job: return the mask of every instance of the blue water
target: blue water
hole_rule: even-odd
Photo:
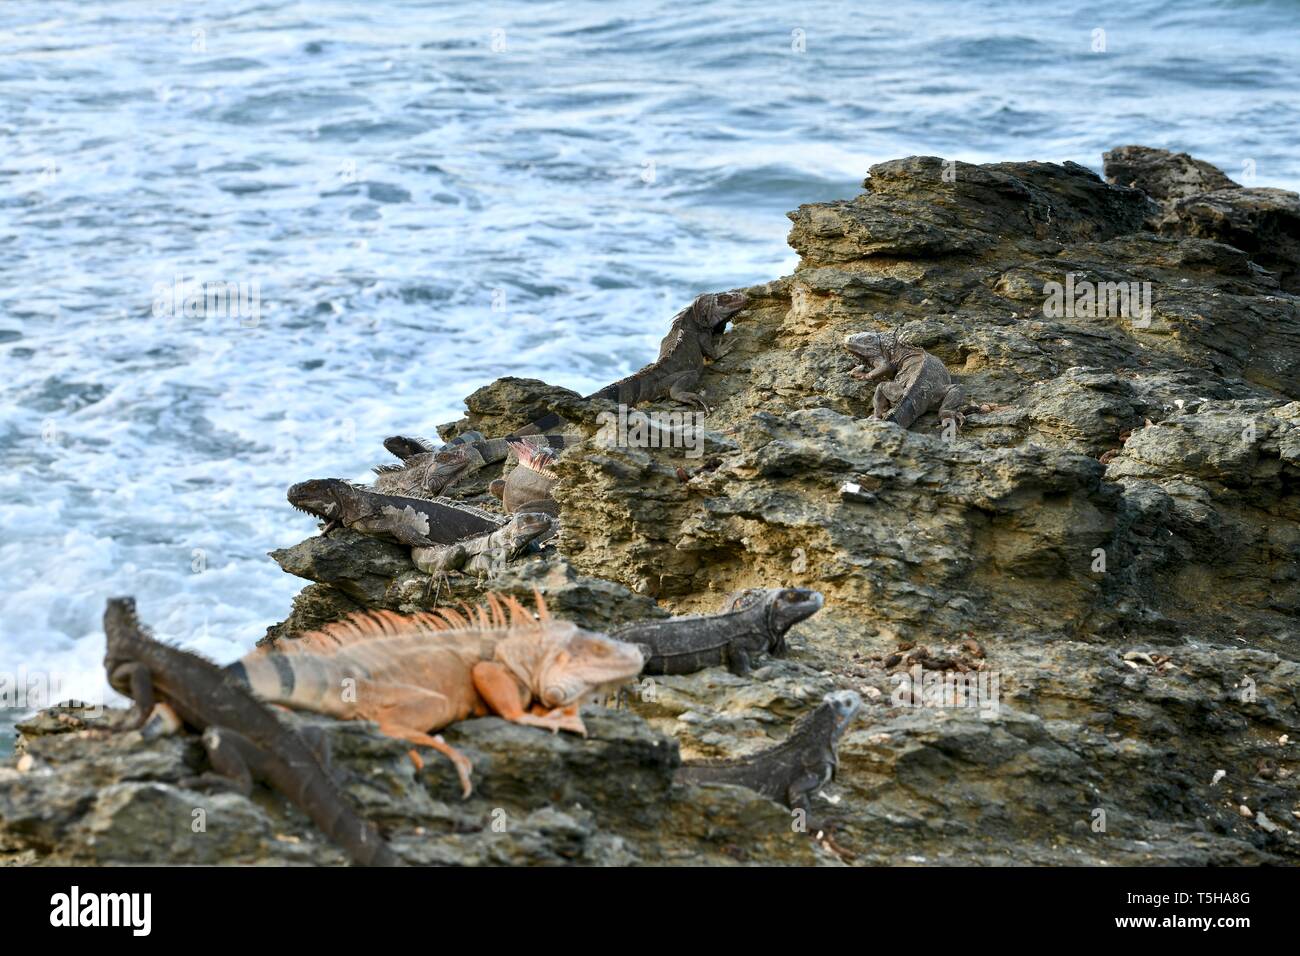
[[[696,292],[767,280],[792,269],[784,213],[800,203],[853,195],[871,163],[919,152],[974,161],[1070,159],[1098,169],[1104,148],[1134,142],[1187,150],[1259,185],[1300,186],[1300,5],[1295,2],[894,2],[883,4],[630,3],[189,3],[10,0],[0,7],[0,652],[0,671],[50,671],[67,696],[92,697],[102,691],[100,617],[106,596],[132,592],[155,630],[223,660],[237,655],[286,612],[298,585],[264,555],[314,531],[283,499],[287,484],[315,476],[359,477],[386,457],[378,441],[396,430],[431,434],[475,387],[508,373],[590,390],[647,362],[669,317]],[[258,315],[187,315],[155,310],[156,286],[176,276],[257,286]]]

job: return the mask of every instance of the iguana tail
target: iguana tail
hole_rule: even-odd
[[[354,811],[341,790],[301,738],[295,738],[295,748],[301,751],[292,761],[269,759],[261,770],[270,780],[273,786],[304,811],[318,828],[341,846],[356,863],[365,866],[405,866],[404,862],[385,842],[376,828]]]
[[[508,437],[515,439],[528,436],[541,434],[563,428],[566,424],[565,420],[556,413],[549,413],[530,424],[519,429]]]

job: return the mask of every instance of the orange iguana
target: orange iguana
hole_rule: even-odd
[[[645,662],[641,648],[551,618],[539,593],[536,597],[537,618],[515,599],[488,594],[486,604],[460,612],[449,609],[403,616],[390,611],[361,612],[273,648],[259,648],[228,667],[229,673],[265,701],[340,718],[373,720],[384,734],[438,750],[454,762],[466,797],[471,793],[469,760],[432,732],[469,717],[494,714],[519,724],[586,734],[578,705],[633,678]],[[423,766],[417,751],[410,752],[417,767]]]

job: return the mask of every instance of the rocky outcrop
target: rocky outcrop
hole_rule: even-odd
[[[805,865],[837,862],[821,842],[794,830],[788,811],[737,787],[688,787],[672,782],[679,759],[676,744],[629,712],[596,709],[584,712],[589,738],[553,735],[490,718],[467,721],[446,732],[446,739],[474,761],[477,790],[466,802],[448,761],[431,760],[417,773],[406,754],[407,744],[377,735],[370,725],[299,716],[286,719],[319,727],[326,733],[334,773],[355,807],[380,826],[391,846],[409,863],[428,865],[665,864],[722,865],[770,858]],[[141,863],[340,864],[347,860],[300,812],[269,790],[248,798],[231,793],[195,791],[182,784],[204,761],[197,737],[147,737],[121,728],[124,712],[110,710],[95,718],[62,707],[20,727],[23,743],[14,766],[0,769],[0,851],[10,862],[72,865]]]
[[[1274,272],[1282,289],[1300,294],[1300,196],[1290,191],[1272,188],[1243,188],[1210,164],[1182,153],[1176,154],[1140,146],[1125,146],[1104,154],[1107,181],[1138,187],[1159,201],[1162,209],[1147,225],[1165,235],[1204,238],[1230,245],[1248,254],[1256,264]]]
[[[791,653],[739,678],[721,669],[641,681],[622,712],[592,711],[593,741],[548,736],[492,720],[472,721],[447,733],[477,761],[483,802],[456,805],[449,768],[434,763],[418,778],[401,764],[401,749],[358,726],[332,728],[355,775],[378,782],[353,794],[414,861],[612,862],[1093,863],[1294,863],[1300,859],[1300,801],[1295,744],[1300,715],[1300,310],[1295,193],[1241,188],[1198,159],[1130,146],[1107,154],[1107,182],[1077,164],[1007,163],[975,166],[919,156],[873,166],[858,197],[794,210],[789,241],[802,258],[793,275],[748,290],[752,303],[727,334],[732,350],[706,369],[701,383],[712,407],[699,449],[636,447],[597,425],[609,406],[530,379],[503,379],[469,396],[466,417],[440,431],[500,433],[557,410],[589,439],[556,463],[563,532],[554,546],[490,583],[512,594],[542,589],[557,612],[596,629],[651,615],[716,610],[726,595],[744,587],[786,585],[821,589],[828,607],[790,632]],[[0,775],[0,837],[19,853],[81,856],[130,832],[140,808],[185,797],[155,794],[184,743],[94,742],[83,735],[31,739],[29,765]],[[675,760],[746,755],[767,747],[833,688],[858,689],[866,706],[842,742],[840,774],[815,803],[811,836],[792,832],[789,812],[736,788],[671,786]],[[437,583],[416,572],[402,549],[341,530],[273,554],[285,569],[312,581],[272,640],[365,606],[407,610],[471,598],[489,583],[457,574]],[[842,341],[849,332],[893,330],[943,360],[972,403],[960,433],[944,433],[932,412],[908,430],[869,419],[872,386],[856,379]],[[325,859],[331,851],[280,811],[248,805],[267,820],[240,827],[239,852],[276,859]],[[508,844],[489,829],[495,799],[520,829]],[[478,503],[495,469],[455,492]],[[273,841],[291,832],[303,857]]]

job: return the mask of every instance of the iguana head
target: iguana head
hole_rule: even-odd
[[[534,541],[554,528],[554,519],[549,514],[538,512],[522,512],[515,515],[504,529],[508,540],[507,548],[511,556],[516,556]]]
[[[844,341],[845,349],[864,364],[873,367],[888,362],[888,353],[889,337],[875,332],[861,332],[847,335]]]
[[[399,435],[386,438],[383,443],[385,449],[398,458],[404,460],[418,454],[427,453],[434,451],[434,447],[424,439],[412,436],[403,436]]]
[[[802,621],[813,615],[824,606],[824,596],[816,590],[799,588],[784,588],[771,590],[767,597],[768,618],[769,630],[775,635],[784,635],[793,625]]]
[[[831,709],[834,725],[832,736],[833,740],[837,740],[852,721],[860,708],[862,703],[860,695],[856,692],[851,690],[841,690],[828,693],[823,698],[823,703]]]
[[[722,293],[708,293],[696,297],[691,306],[691,317],[694,324],[700,331],[708,331],[715,335],[723,334],[727,323],[748,304],[748,298],[744,292],[736,290]]]
[[[572,635],[545,655],[538,676],[539,699],[546,706],[559,707],[568,705],[622,684],[639,674],[645,663],[643,652],[638,646],[615,640],[602,635],[575,628]]]
[[[383,489],[388,475],[404,474],[418,478],[421,495],[439,495],[466,474],[483,466],[484,460],[475,447],[467,444],[449,446],[441,450],[432,452],[421,452],[404,457],[402,465],[386,464],[371,469],[378,477],[375,487]]]
[[[326,532],[345,519],[356,514],[360,496],[358,490],[342,479],[314,479],[292,485],[288,492],[288,500],[293,507],[327,521]]]
[[[549,708],[562,707],[581,702],[619,686],[639,674],[645,663],[645,658],[639,646],[584,630],[569,622],[552,621],[538,640],[505,641],[497,647],[497,653],[540,703]]]
[[[114,674],[122,664],[140,661],[139,640],[147,634],[138,621],[134,597],[122,597],[108,599],[103,621],[106,638],[105,668],[112,689],[130,697],[129,678],[122,677],[115,679]]]
[[[795,624],[810,617],[824,606],[824,596],[816,590],[797,588],[770,588],[754,587],[735,592],[723,604],[719,613],[737,612],[761,604],[764,624],[771,640],[770,653],[780,656],[786,652],[785,633]]]

